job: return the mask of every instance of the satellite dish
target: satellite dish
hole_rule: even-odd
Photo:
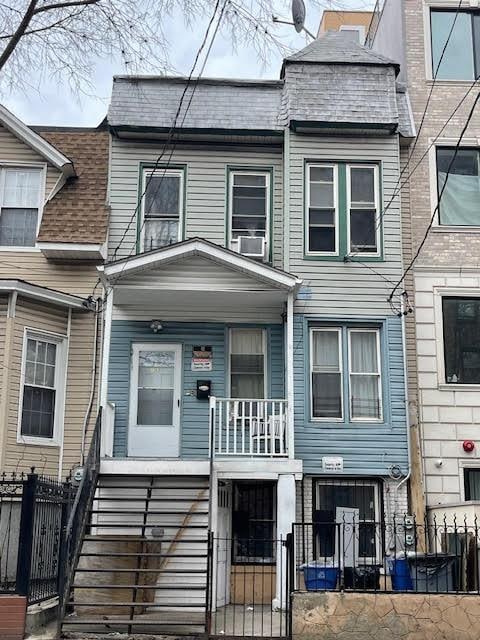
[[[305,21],[306,13],[305,5],[303,0],[292,0],[292,14],[293,24],[298,34],[303,30]]]

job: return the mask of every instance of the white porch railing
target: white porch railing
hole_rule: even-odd
[[[288,440],[287,401],[282,399],[244,399],[218,398],[210,397],[210,446],[213,450],[213,456],[287,457],[288,457]]]

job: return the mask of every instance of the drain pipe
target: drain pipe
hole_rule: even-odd
[[[86,412],[85,413],[82,428],[82,435],[80,459],[80,465],[84,465],[85,454],[86,436],[90,417],[94,399],[97,368],[97,347],[98,335],[99,319],[100,315],[99,310],[99,299],[95,300],[94,315],[94,334],[93,349],[91,373],[91,382],[89,398]]]
[[[64,397],[63,408],[63,427],[60,445],[58,464],[58,482],[61,482],[63,473],[64,450],[65,436],[65,415],[66,409],[67,387],[67,383],[69,376],[69,367],[70,345],[71,337],[72,315],[72,309],[69,307],[68,312],[66,346],[66,353],[65,358],[66,368],[64,380],[63,399]]]

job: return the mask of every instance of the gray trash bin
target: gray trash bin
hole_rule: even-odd
[[[455,591],[453,576],[454,567],[456,559],[456,555],[443,553],[441,554],[415,553],[408,556],[408,560],[413,587],[413,590],[419,592],[451,592]]]

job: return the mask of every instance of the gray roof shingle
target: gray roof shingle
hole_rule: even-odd
[[[195,79],[189,84],[176,125],[185,128],[255,130],[282,130],[278,120],[283,82],[275,80],[265,81],[245,80],[205,79],[201,78],[196,86]],[[108,113],[109,124],[114,127],[128,126],[141,127],[170,128],[174,121],[176,112],[187,82],[186,78],[181,77],[117,76],[114,80],[111,102]],[[185,111],[191,99],[191,103],[185,118]]]

